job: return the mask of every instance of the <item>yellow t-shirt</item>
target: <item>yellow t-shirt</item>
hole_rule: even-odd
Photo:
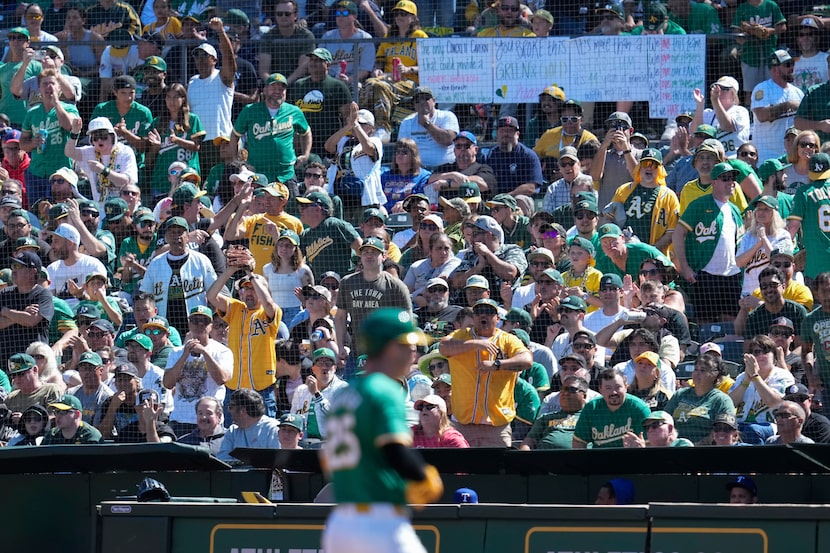
[[[271,261],[271,256],[276,242],[266,230],[267,220],[275,223],[278,227],[290,229],[300,235],[303,230],[303,226],[299,219],[285,212],[278,215],[258,214],[243,218],[242,226],[249,241],[249,248],[256,262],[256,272],[262,275],[262,268]]]
[[[384,42],[379,45],[376,54],[376,66],[381,65],[385,73],[391,74],[393,70],[393,58],[400,58],[402,64],[409,67],[418,65],[417,52],[417,45],[415,40],[404,42]],[[414,39],[423,38],[428,38],[428,36],[423,30],[416,30],[408,37]],[[407,78],[415,82],[418,82],[417,74],[407,74]]]
[[[158,33],[166,39],[176,39],[181,33],[182,29],[182,25],[179,19],[175,17],[169,17],[167,23],[161,24],[157,21],[151,24],[145,25],[142,30],[142,34],[154,33]]]
[[[703,189],[698,178],[687,183],[682,189],[679,200],[680,204],[679,213],[681,217],[688,205],[697,199],[707,194],[711,194],[711,184]],[[748,203],[740,186],[736,186],[734,191],[729,201],[737,206],[742,213],[747,209]]]
[[[229,324],[228,345],[234,356],[233,374],[225,384],[230,390],[249,389],[260,391],[274,384],[276,379],[276,357],[274,345],[283,311],[277,306],[275,317],[272,321],[268,320],[263,307],[253,311],[247,309],[246,304],[236,299],[230,299],[228,312],[222,317]]]
[[[808,312],[812,311],[814,306],[814,299],[810,290],[807,286],[791,279],[783,293],[783,298],[803,305]],[[753,292],[753,296],[757,297],[758,299],[763,300],[763,297],[759,288],[756,288]],[[796,334],[800,334],[800,329],[795,329]]]
[[[560,150],[567,146],[573,146],[577,148],[587,141],[592,140],[599,141],[597,137],[592,133],[586,130],[583,131],[577,144],[574,144],[575,136],[562,135],[562,126],[547,130],[537,141],[533,148],[534,152],[541,158],[554,158],[558,159]]]
[[[565,288],[574,287],[579,287],[589,294],[597,297],[599,292],[600,283],[603,273],[593,267],[589,266],[582,276],[574,277],[569,270],[562,274]],[[599,307],[587,303],[587,314],[599,309]]]
[[[515,416],[514,388],[519,372],[505,370],[479,371],[477,367],[481,361],[492,361],[492,356],[479,350],[471,350],[449,358],[450,371],[453,382],[452,407],[454,416],[461,424],[480,424],[498,426],[510,423]],[[517,337],[499,329],[488,339],[501,349],[504,359],[509,359],[528,350]],[[454,331],[450,336],[455,339],[463,341],[482,338],[475,335],[471,327]]]
[[[476,35],[479,37],[536,37],[536,36],[531,29],[521,26],[517,26],[508,28],[498,24],[497,26],[484,28]]]

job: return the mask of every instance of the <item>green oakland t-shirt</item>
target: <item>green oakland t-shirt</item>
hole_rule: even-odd
[[[248,162],[255,166],[258,172],[266,174],[270,181],[286,182],[294,177],[294,164],[296,157],[294,146],[294,136],[309,133],[309,126],[303,112],[296,106],[284,102],[273,115],[264,102],[247,105],[240,113],[234,126],[235,135],[247,137]]]
[[[314,228],[307,228],[301,235],[301,246],[307,263],[315,275],[320,275],[331,270],[343,276],[350,272],[351,258],[351,245],[359,236],[352,225],[340,219],[330,217]]]
[[[150,128],[158,131],[162,141],[159,152],[155,156],[151,186],[153,193],[165,193],[169,191],[170,185],[168,178],[168,169],[172,163],[177,161],[185,163],[197,173],[201,173],[199,157],[198,152],[190,151],[169,141],[172,131],[169,127],[161,129],[161,123],[158,117],[150,123]],[[183,130],[174,133],[179,137],[189,140],[206,135],[198,116],[191,113],[189,119],[190,129],[186,134]]]
[[[394,443],[409,446],[412,442],[411,432],[406,422],[404,406],[405,400],[403,386],[381,373],[371,373],[352,382],[350,386],[341,390],[332,398],[330,410],[326,420],[327,440],[323,449],[323,455],[327,468],[331,471],[336,503],[389,503],[404,506],[406,482],[389,463],[381,448]]]
[[[729,396],[717,388],[711,390],[702,396],[698,397],[694,388],[684,388],[677,391],[665,406],[664,410],[673,416],[679,436],[687,438],[696,444],[710,434],[714,421],[718,414],[727,413],[735,415],[736,411],[734,404]]]
[[[33,137],[37,136],[39,129],[45,129],[48,133],[43,153],[39,153],[37,149],[31,151],[31,163],[29,169],[36,176],[47,178],[61,167],[71,167],[72,160],[64,154],[65,144],[70,133],[61,126],[54,107],[47,112],[43,104],[39,104],[27,112],[22,127],[22,132],[30,132]],[[74,105],[61,102],[67,114],[78,116],[78,110]]]
[[[830,385],[830,313],[825,313],[821,307],[817,307],[804,318],[800,328],[802,341],[805,343],[813,343],[815,369],[826,388]]]
[[[582,442],[592,444],[592,448],[623,447],[622,436],[629,431],[637,433],[641,430],[643,421],[651,412],[647,404],[640,399],[631,395],[626,395],[622,405],[615,411],[610,411],[604,398],[600,397],[593,400],[586,404],[582,411],[574,431],[574,437]]]
[[[0,64],[0,113],[6,114],[9,118],[13,126],[19,125],[25,119],[27,111],[27,101],[15,98],[10,89],[12,80],[15,74],[21,66],[23,62],[8,62]],[[28,66],[25,72],[24,79],[40,74],[43,70],[42,65],[37,61],[32,61]]]
[[[740,3],[736,11],[732,23],[732,28],[740,28],[742,22],[756,23],[764,27],[772,28],[777,24],[786,21],[778,5],[773,0],[763,0],[759,6],[754,6],[747,2]],[[742,47],[741,61],[752,67],[762,67],[766,65],[778,42],[778,35],[772,35],[764,41],[748,35]]]
[[[574,431],[581,412],[569,413],[561,411],[540,416],[534,423],[527,437],[536,440],[537,444],[536,449],[571,449]]]

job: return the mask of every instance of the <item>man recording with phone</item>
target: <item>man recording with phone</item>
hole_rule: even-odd
[[[249,249],[239,246],[232,246],[227,252],[227,268],[212,285],[207,292],[207,299],[229,325],[228,345],[234,356],[233,371],[225,385],[230,390],[252,389],[257,391],[262,397],[267,415],[273,417],[277,416],[274,389],[276,378],[276,358],[274,345],[283,311],[273,300],[264,277],[253,272],[257,266]],[[225,284],[240,270],[246,275],[235,283],[239,299],[234,299],[225,293]],[[230,399],[226,394],[225,402],[226,410]]]
[[[639,162],[639,158],[642,152],[631,145],[630,138],[634,131],[631,119],[627,113],[621,112],[613,112],[604,123],[607,131],[601,146],[592,161],[590,174],[594,181],[600,183],[598,205],[601,209],[611,201],[618,187],[623,184],[632,181],[635,169]]]

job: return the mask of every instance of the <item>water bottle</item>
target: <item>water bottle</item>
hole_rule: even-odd
[[[46,147],[46,142],[48,139],[48,131],[45,129],[38,129],[38,135],[42,138],[43,142],[37,146],[37,154],[44,154]]]

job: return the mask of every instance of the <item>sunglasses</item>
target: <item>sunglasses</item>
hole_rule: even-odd
[[[781,282],[772,281],[770,282],[760,283],[759,286],[760,289],[772,289],[777,288],[781,286]]]
[[[168,173],[172,176],[177,176],[183,171],[180,169],[170,169]]]
[[[339,283],[335,282],[330,282],[328,283],[322,283],[321,285],[330,290],[339,290]]]
[[[731,174],[726,174],[728,175],[722,175],[718,177],[718,180],[722,182],[735,182],[735,175]]]
[[[476,308],[473,310],[473,314],[477,316],[483,315],[486,316],[492,316],[497,314],[497,310],[490,308]]]
[[[664,421],[655,421],[654,423],[648,424],[643,425],[643,428],[647,430],[660,428],[662,426],[666,424],[666,422]]]
[[[769,332],[771,336],[788,338],[794,335],[794,332],[787,330],[773,330]]]
[[[459,143],[455,143],[454,146],[455,149],[459,149],[468,150],[472,148],[474,144],[469,143],[463,144]]]
[[[105,140],[109,138],[109,133],[105,131],[101,132],[95,131],[97,132],[93,132],[90,136],[90,139],[94,141],[103,140]]]
[[[109,334],[105,332],[89,332],[88,335],[91,338],[100,339],[105,337]]]
[[[143,331],[144,334],[148,336],[157,336],[163,332],[161,329],[148,329]]]
[[[810,142],[800,142],[799,141],[798,146],[802,148],[816,149],[818,148],[818,144]]]
[[[659,165],[656,161],[652,160],[645,160],[640,163],[641,167],[649,169],[655,169],[660,166]]]
[[[280,17],[286,17],[293,16],[295,12],[283,11],[277,11],[276,13],[275,11],[275,16]]]
[[[434,286],[430,288],[427,289],[427,292],[432,293],[442,293],[448,290],[444,287],[439,285],[440,286]]]
[[[582,118],[579,116],[561,116],[560,119],[561,123],[565,124],[566,123],[577,123]]]
[[[781,268],[785,268],[789,269],[793,266],[793,262],[776,262],[772,263],[773,267],[781,269]]]
[[[155,221],[142,221],[137,224],[141,228],[150,228],[154,226],[155,225]]]
[[[642,269],[639,274],[642,276],[658,276],[660,273],[659,269],[655,268],[653,269]]]
[[[350,11],[346,10],[336,10],[335,12],[335,16],[338,17],[347,17],[353,14]]]
[[[571,167],[575,166],[576,161],[560,161],[559,164],[560,167]]]
[[[584,211],[582,211],[575,214],[575,218],[579,220],[586,219],[592,219],[597,217],[597,214],[590,212]]]
[[[43,422],[45,422],[45,419],[39,416],[35,415],[33,416],[28,416],[24,417],[24,423]]]
[[[323,174],[314,173],[310,172],[305,172],[304,175],[305,178],[321,179],[323,178]]]
[[[99,216],[99,212],[94,210],[81,210],[80,214],[83,216],[97,217]]]
[[[60,177],[55,177],[51,179],[50,178],[50,183],[55,184],[55,183],[60,184],[66,183],[67,182],[64,178]]]
[[[585,393],[587,393],[581,389],[577,387],[571,386],[562,386],[561,391],[575,394],[580,392]]]
[[[438,405],[431,404],[427,403],[423,403],[418,410],[420,411],[424,411],[425,410],[430,411],[434,410],[438,408]]]
[[[584,350],[591,349],[594,345],[590,343],[572,343],[572,349],[577,350],[575,349],[580,349]]]
[[[545,261],[531,261],[529,266],[540,268],[545,268],[552,267],[552,263]]]
[[[429,230],[434,231],[438,230],[438,226],[434,223],[422,222],[419,227],[420,229],[425,230]]]
[[[212,323],[212,319],[207,317],[193,317],[189,320],[191,325],[206,326]]]
[[[41,14],[31,14],[26,16],[27,19],[31,19],[36,21],[40,21],[43,19],[43,15]]]
[[[428,366],[429,371],[432,371],[444,368],[446,367],[446,362],[442,361],[439,361],[429,365]]]

